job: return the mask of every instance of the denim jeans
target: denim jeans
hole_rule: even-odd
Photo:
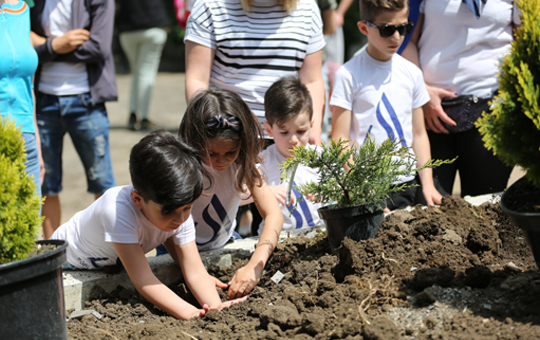
[[[46,171],[41,193],[45,196],[57,195],[62,189],[62,160],[63,138],[66,132],[70,135],[76,150],[83,164],[87,180],[88,193],[101,194],[108,189],[116,185],[113,174],[109,150],[109,123],[104,103],[93,104],[89,93],[65,96],[56,96],[37,92],[36,99],[37,122],[41,139],[42,153]]]
[[[40,168],[39,159],[38,145],[37,145],[35,133],[23,133],[22,136],[25,141],[24,145],[26,154],[26,161],[23,163],[26,167],[26,172],[31,176],[33,176],[33,180],[35,184],[36,188],[36,195],[41,198]],[[40,206],[40,214],[41,212],[41,204]]]

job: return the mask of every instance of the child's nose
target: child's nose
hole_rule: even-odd
[[[297,136],[293,134],[291,137],[291,140],[290,140],[292,144],[296,144],[298,142],[298,138]]]

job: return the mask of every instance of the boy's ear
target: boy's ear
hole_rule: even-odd
[[[132,200],[138,209],[142,209],[143,207],[142,203],[143,199],[141,195],[134,190],[132,190],[130,194]]]
[[[366,23],[362,21],[358,21],[357,24],[357,26],[360,32],[365,35],[368,36],[368,27]]]
[[[266,122],[263,122],[265,130],[270,137],[274,137],[272,133],[272,128],[269,123],[265,121]]]

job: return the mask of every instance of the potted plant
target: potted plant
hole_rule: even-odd
[[[476,122],[487,148],[492,150],[502,161],[511,166],[519,165],[526,171],[526,175],[511,186],[504,192],[501,201],[501,206],[515,223],[522,228],[531,246],[537,264],[540,268],[540,56],[540,21],[537,16],[540,11],[540,0],[520,0],[518,6],[522,12],[521,26],[517,31],[510,53],[504,58],[499,75],[499,91],[492,104],[492,112],[484,112],[483,116]]]
[[[41,222],[39,208],[41,203],[40,197],[36,195],[34,182],[25,171],[24,141],[21,132],[15,127],[15,123],[1,118],[0,123],[0,321],[0,335],[6,339],[67,339],[67,331],[65,315],[63,287],[61,268],[66,261],[65,249],[67,245],[64,241],[36,241],[37,232]],[[27,255],[33,252],[39,254],[31,257]],[[51,249],[44,251],[39,248]]]
[[[348,141],[333,141],[329,144],[323,144],[320,148],[312,149],[301,146],[294,148],[294,157],[287,159],[282,166],[282,178],[292,184],[295,167],[300,164],[317,170],[321,180],[317,182],[313,181],[296,187],[299,191],[314,196],[316,200],[323,203],[323,207],[318,210],[320,217],[325,223],[331,248],[336,251],[345,235],[357,241],[374,237],[384,216],[385,202],[390,193],[396,192],[411,186],[406,184],[393,185],[402,177],[410,175],[427,167],[433,167],[441,164],[445,161],[430,161],[421,168],[414,167],[416,163],[408,147],[401,146],[400,141],[388,139],[378,146],[371,138],[367,138],[365,143],[361,147],[350,146]]]

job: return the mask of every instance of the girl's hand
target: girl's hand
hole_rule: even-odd
[[[258,283],[262,274],[263,266],[258,266],[254,268],[250,268],[249,264],[239,269],[235,274],[229,283],[229,289],[227,295],[227,299],[230,300],[237,299],[245,296],[250,293],[253,289]]]
[[[449,133],[442,123],[443,122],[449,125],[454,126],[456,125],[455,121],[454,121],[446,114],[441,105],[441,99],[445,97],[456,97],[456,93],[439,88],[426,85],[428,91],[430,96],[430,101],[423,106],[424,116],[426,124],[426,129],[432,131],[436,133]]]

